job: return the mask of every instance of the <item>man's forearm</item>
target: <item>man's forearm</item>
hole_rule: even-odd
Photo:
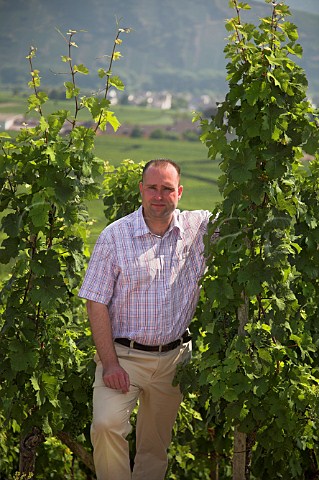
[[[108,367],[111,365],[118,364],[117,356],[113,344],[111,323],[107,306],[103,304],[88,300],[87,303],[87,310],[89,318],[93,339],[95,345],[100,359],[104,368]]]
[[[116,390],[120,390],[124,393],[128,392],[130,385],[130,381],[128,373],[121,367],[115,350],[112,335],[111,321],[109,315],[106,305],[91,301],[87,301],[87,309],[91,327],[94,342],[101,362],[103,367],[103,371],[102,376],[105,386]]]

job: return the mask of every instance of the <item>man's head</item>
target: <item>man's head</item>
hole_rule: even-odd
[[[180,184],[180,168],[174,161],[167,159],[156,159],[148,162],[143,169],[142,180],[139,186],[142,199],[143,210],[145,218],[151,221],[159,221],[170,222],[173,213],[182,195],[183,188]]]

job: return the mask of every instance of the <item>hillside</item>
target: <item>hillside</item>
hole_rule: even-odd
[[[289,0],[285,2],[289,5],[292,10],[297,10],[309,13],[315,14],[317,15],[319,10],[318,1],[319,0],[302,0],[304,1],[296,0]],[[260,2],[258,3],[264,2],[264,0],[254,0]]]
[[[120,26],[133,28],[133,32],[123,38],[121,49],[123,57],[116,65],[116,70],[126,85],[128,92],[136,90],[164,90],[222,94],[226,90],[224,49],[226,33],[223,22],[234,13],[228,6],[228,0],[145,0],[89,0],[14,0],[0,0],[0,86],[22,88],[28,80],[28,65],[25,58],[31,44],[38,49],[36,64],[46,85],[60,85],[65,79],[51,72],[60,73],[65,69],[58,59],[67,52],[63,38],[56,31],[57,26],[63,33],[70,29],[83,29],[87,31],[78,35],[77,41],[79,48],[75,50],[76,61],[85,63],[93,71],[103,65],[104,56],[110,53],[116,28],[116,18],[121,19]],[[301,63],[306,71],[312,94],[319,90],[319,55],[317,49],[319,37],[319,2],[315,0],[304,0],[294,12],[292,21],[298,25],[300,41],[304,49],[304,57]],[[269,12],[269,7],[263,2],[250,0],[255,20]],[[96,88],[95,78],[91,75],[82,79],[82,85],[91,88]],[[305,10],[307,5],[311,7],[309,13]]]

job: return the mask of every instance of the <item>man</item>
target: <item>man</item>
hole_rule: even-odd
[[[97,350],[93,402],[93,418],[91,432],[97,480],[163,480],[167,467],[167,452],[171,439],[171,433],[182,397],[179,386],[172,386],[177,364],[190,360],[191,350],[191,340],[187,330],[197,304],[199,293],[198,282],[205,269],[203,237],[211,214],[207,211],[180,211],[176,209],[184,188],[180,184],[180,167],[169,159],[152,160],[145,165],[139,187],[143,205],[138,210],[106,227],[96,243],[79,295],[87,300],[87,308],[94,342]],[[130,470],[129,447],[126,438],[130,431],[130,415],[136,404],[139,399],[136,429],[136,454],[132,475]]]

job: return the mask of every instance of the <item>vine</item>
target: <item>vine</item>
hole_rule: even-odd
[[[211,160],[221,154],[219,184],[223,199],[214,213],[219,215],[217,222],[211,226],[206,245],[208,268],[202,283],[203,288],[199,314],[199,342],[202,350],[195,363],[199,405],[206,410],[206,418],[216,433],[213,443],[217,456],[233,458],[232,479],[264,478],[305,479],[319,474],[316,441],[318,434],[318,329],[316,325],[318,298],[318,282],[314,273],[318,268],[317,244],[318,218],[317,200],[319,131],[316,114],[306,96],[307,82],[304,72],[290,57],[302,55],[296,26],[286,19],[291,15],[288,6],[281,2],[276,3],[266,0],[272,13],[261,20],[258,27],[243,21],[243,12],[251,8],[247,3],[231,0],[230,4],[236,15],[225,23],[230,40],[225,48],[229,89],[224,101],[218,105],[218,112],[210,121],[202,120],[202,141],[206,144]],[[303,160],[304,151],[314,158],[308,166]],[[217,228],[220,238],[213,243],[209,240]],[[189,384],[188,374],[181,372],[181,380]]]
[[[93,353],[89,327],[83,313],[83,304],[77,297],[77,289],[82,277],[87,257],[85,243],[87,237],[88,215],[86,202],[100,195],[100,178],[104,171],[104,163],[94,155],[94,140],[97,129],[105,129],[108,123],[116,130],[120,124],[109,108],[108,93],[110,86],[123,89],[124,85],[111,71],[112,62],[121,55],[116,49],[122,33],[129,33],[129,29],[118,28],[107,70],[99,69],[100,78],[107,77],[102,95],[80,96],[81,91],[76,82],[77,75],[87,75],[90,71],[82,64],[74,64],[71,50],[77,46],[74,39],[79,32],[70,29],[63,38],[67,41],[68,55],[62,57],[62,62],[68,64],[71,81],[65,81],[66,99],[74,100],[74,111],[62,110],[46,115],[47,94],[40,90],[41,85],[39,71],[33,67],[37,49],[31,48],[28,56],[31,78],[29,85],[33,92],[28,99],[28,111],[38,114],[38,124],[34,127],[25,126],[14,139],[7,133],[0,133],[1,150],[0,161],[0,208],[2,213],[1,228],[5,235],[0,248],[0,264],[10,264],[10,274],[1,289],[0,386],[0,410],[4,423],[7,440],[11,439],[12,451],[18,452],[13,444],[19,445],[19,466],[16,458],[15,464],[21,478],[33,478],[36,467],[36,452],[45,440],[55,436],[67,444],[92,473],[92,461],[88,460],[83,447],[89,445],[88,427],[90,422],[91,385],[93,373],[92,357]],[[78,112],[87,108],[95,124],[92,129],[81,125],[78,120]],[[13,458],[11,464],[4,464],[2,474],[12,474]],[[65,123],[71,126],[69,133],[62,133]]]

